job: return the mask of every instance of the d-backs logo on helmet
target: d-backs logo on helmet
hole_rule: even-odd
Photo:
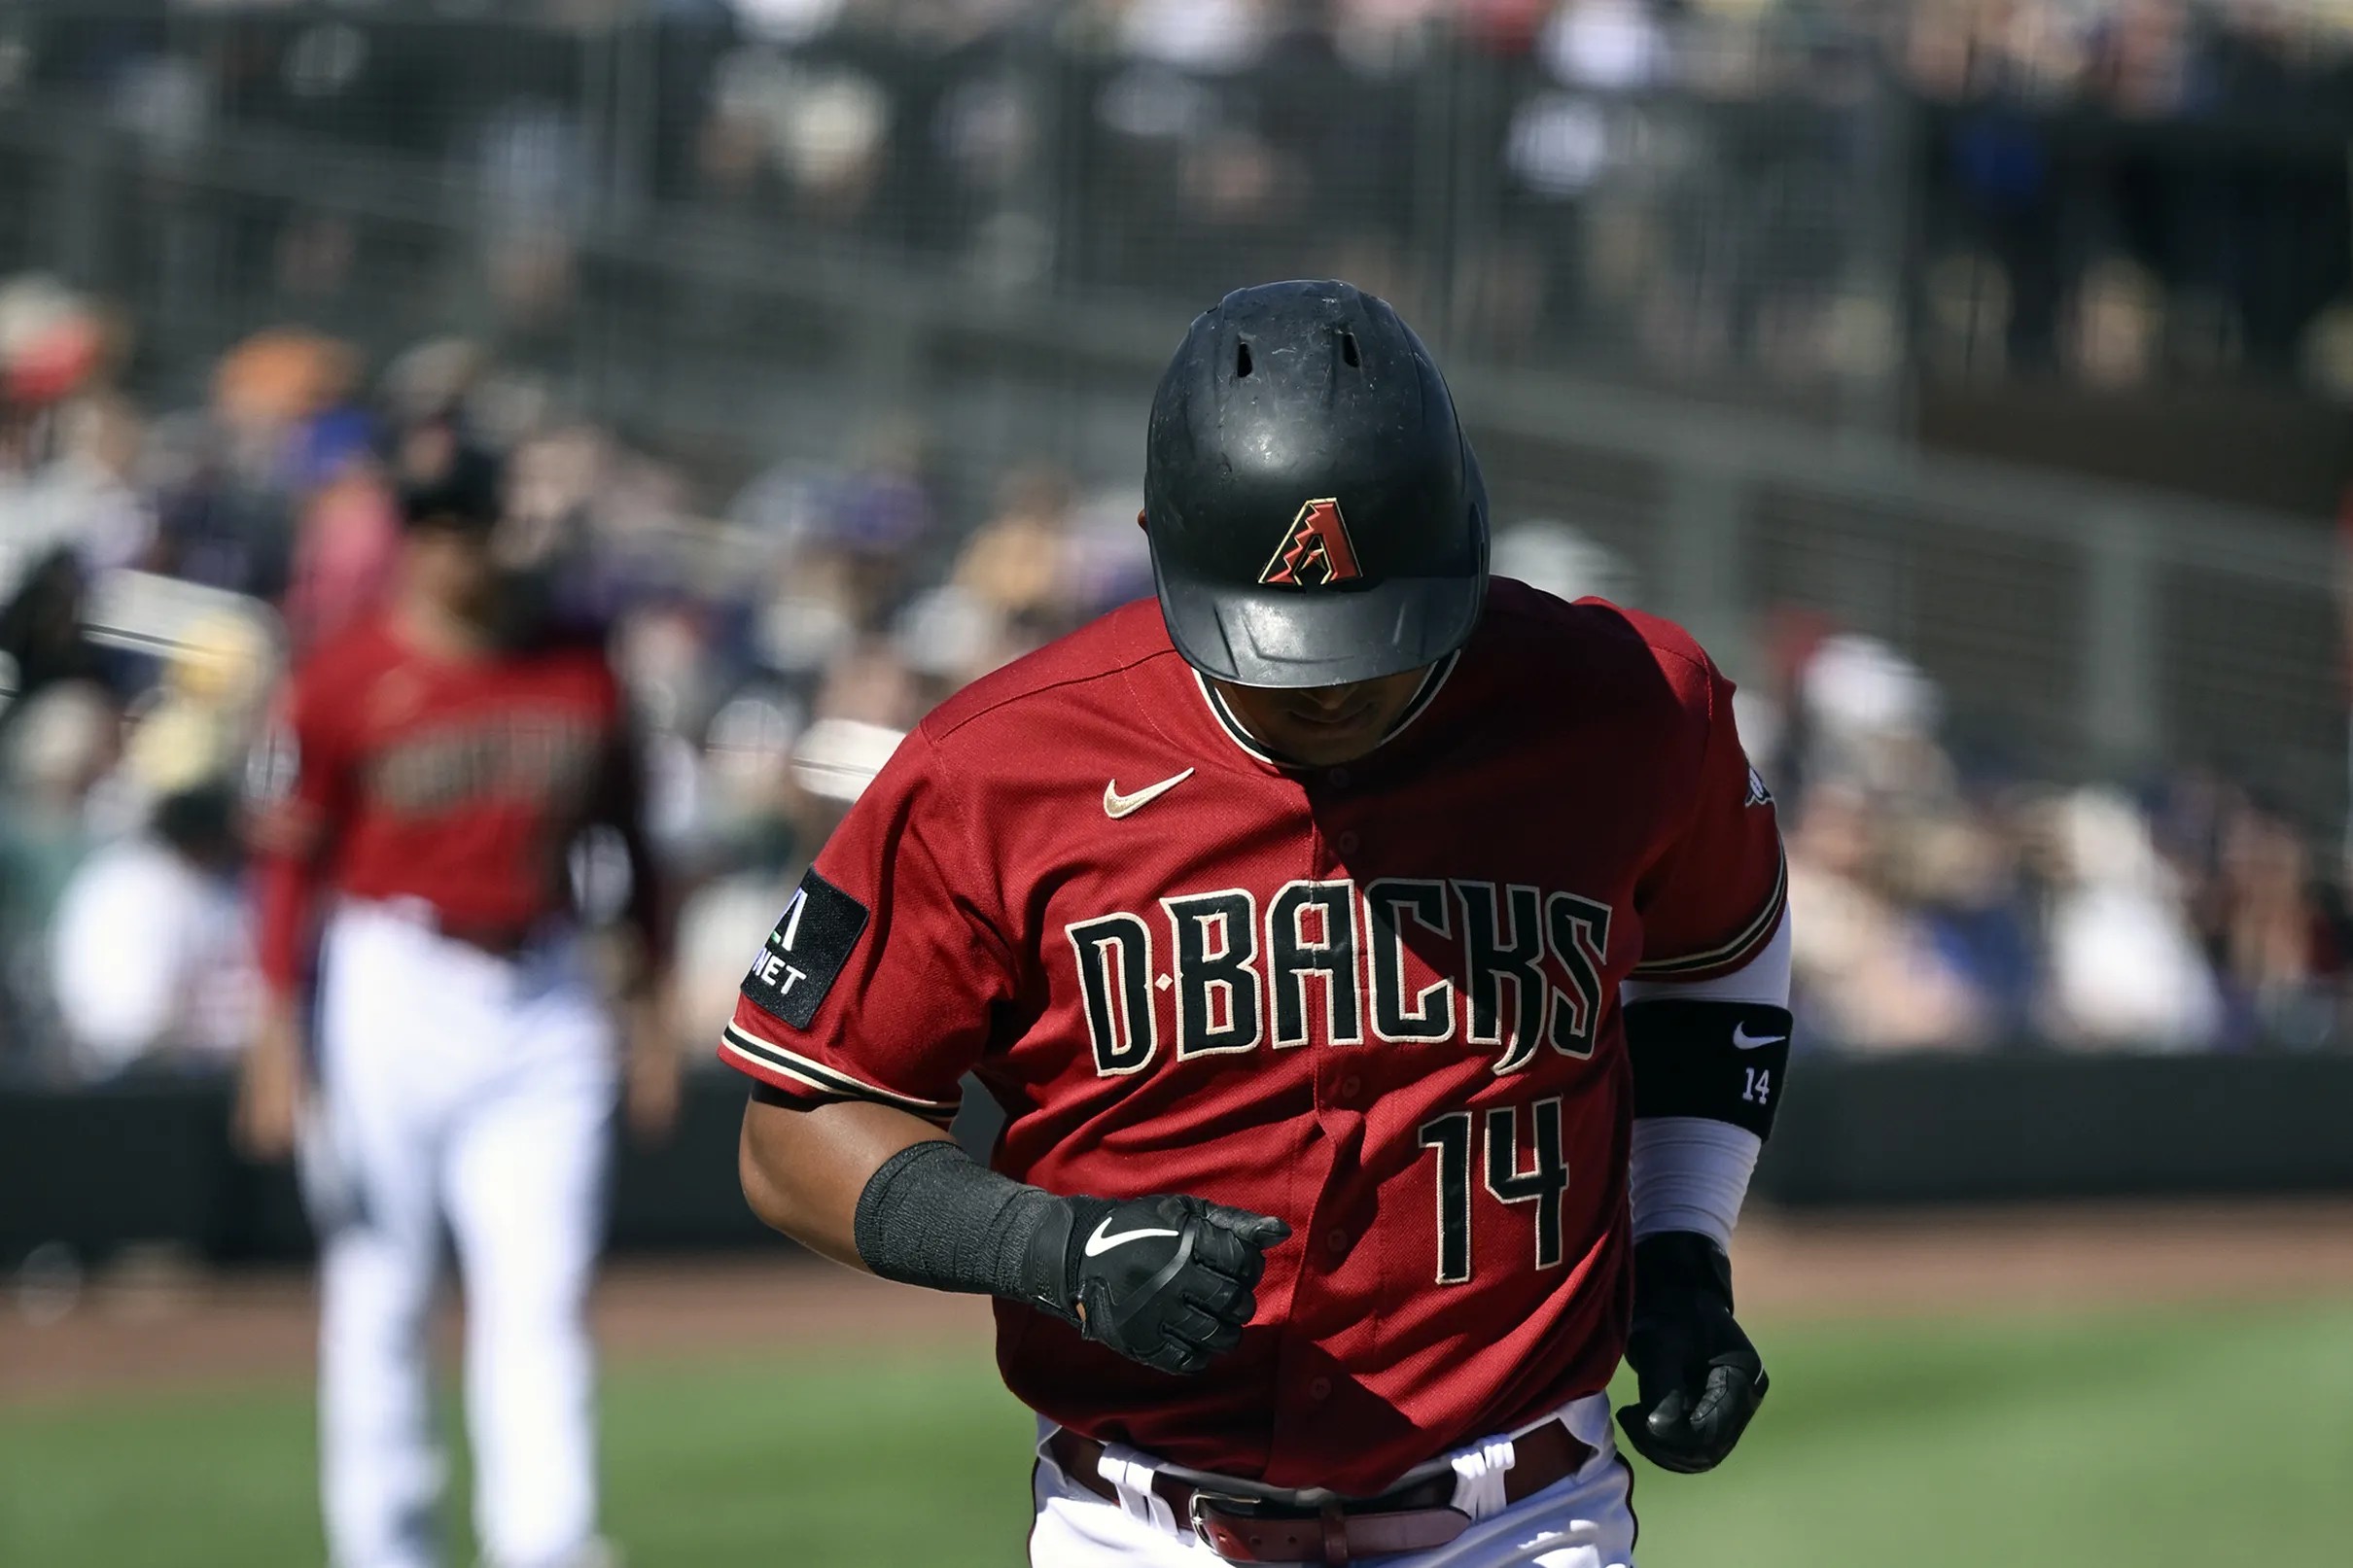
[[[1261,584],[1301,588],[1312,584],[1326,586],[1362,577],[1337,501],[1325,498],[1308,501],[1299,511],[1281,544],[1260,576]]]

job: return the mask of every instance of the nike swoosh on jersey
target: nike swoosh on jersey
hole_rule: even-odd
[[[1787,1035],[1753,1036],[1746,1034],[1744,1025],[1736,1024],[1731,1040],[1735,1048],[1743,1051],[1752,1050],[1787,1039]]]
[[[1087,1257],[1098,1256],[1132,1240],[1152,1237],[1176,1237],[1181,1234],[1176,1230],[1159,1229],[1140,1229],[1109,1235],[1110,1216],[1106,1217],[1085,1243],[1084,1252]]]
[[[1161,796],[1194,775],[1195,769],[1188,768],[1174,776],[1144,787],[1131,794],[1118,793],[1115,781],[1106,782],[1103,802],[1106,815],[1112,819],[1122,819]]]

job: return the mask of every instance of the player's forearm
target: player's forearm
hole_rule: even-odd
[[[616,735],[605,757],[598,817],[617,834],[628,864],[628,896],[621,920],[630,934],[635,976],[642,983],[652,981],[668,968],[673,955],[675,909],[661,858],[653,853],[647,825],[647,791],[643,769],[644,749],[634,733]]]
[[[746,1197],[764,1220],[826,1255],[888,1279],[942,1291],[992,1296],[1054,1315],[1121,1354],[1168,1373],[1190,1374],[1234,1346],[1253,1315],[1263,1249],[1289,1236],[1283,1221],[1183,1195],[1156,1195],[1128,1200],[1060,1196],[987,1169],[921,1121],[868,1102],[843,1102],[801,1111],[754,1099],[748,1110],[742,1150]]]
[[[871,1102],[850,1101],[802,1110],[755,1100],[748,1107],[742,1149],[743,1181],[749,1203],[766,1222],[830,1258],[890,1279],[939,1290],[1014,1299],[1067,1314],[1070,1310],[1069,1247],[1074,1213],[1072,1202],[978,1167],[930,1123]]]
[[[256,965],[272,1002],[292,1007],[302,982],[317,900],[308,863],[288,854],[264,854],[257,868]]]
[[[917,1143],[944,1140],[937,1126],[876,1102],[850,1101],[797,1110],[755,1100],[748,1104],[739,1146],[739,1171],[747,1202],[764,1223],[836,1262],[872,1272],[857,1246],[857,1214],[860,1199],[878,1170],[895,1156]]]

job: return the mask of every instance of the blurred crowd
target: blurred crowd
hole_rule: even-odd
[[[1122,0],[1078,5],[741,0],[730,43],[712,43],[701,116],[671,158],[671,188],[695,199],[955,250],[977,278],[1011,287],[1044,278],[1210,292],[1301,254],[1435,316],[1498,359],[1563,354],[1676,379],[1738,370],[1795,385],[1882,375],[1909,356],[1954,379],[2047,373],[2108,388],[2250,372],[2353,400],[2353,231],[2338,150],[2353,113],[2353,7],[2226,0]],[[880,38],[966,62],[945,84],[847,41]],[[1896,285],[1875,250],[1882,229],[1916,235],[1910,278]],[[1051,79],[1003,41],[1050,32],[1063,63]],[[1886,84],[1918,105],[1914,136],[1886,111]],[[1048,186],[1079,230],[1054,231]],[[2195,149],[2166,133],[2180,122],[2199,127]]]
[[[398,562],[397,483],[454,438],[505,454],[510,517],[561,540],[564,610],[608,623],[646,748],[650,829],[678,897],[680,1025],[700,1041],[723,1023],[751,951],[835,819],[920,714],[965,681],[1150,586],[1131,490],[1091,497],[1051,465],[1011,467],[979,515],[942,517],[916,436],[888,429],[836,463],[773,467],[725,494],[560,407],[543,385],[456,339],[421,343],[372,373],[343,342],[296,329],[256,333],[220,359],[200,407],[144,408],[112,384],[108,324],[74,296],[34,279],[0,289],[0,1071],[90,1078],[131,1067],[214,1066],[243,1043],[255,1000],[238,881],[240,809],[248,782],[285,764],[266,744],[270,696],[287,666],[373,605]],[[595,908],[598,865],[575,858],[582,906]]]
[[[1792,85],[1811,67],[1880,47],[1925,90],[1953,97],[1986,90],[2102,103],[2132,113],[2180,114],[2286,86],[2317,84],[2353,53],[2353,13],[2340,5],[2281,0],[667,0],[674,13],[731,13],[748,31],[780,41],[802,42],[835,31],[880,32],[949,47],[1046,21],[1071,43],[1199,71],[1235,70],[1304,49],[1335,50],[1370,66],[1390,66],[1424,50],[1438,26],[1496,55],[1537,55],[1563,79],[1610,86],[1682,85],[1748,91],[1760,84]]]
[[[1953,378],[2047,373],[2108,388],[2250,373],[2353,401],[2353,229],[2340,155],[2353,99],[2353,6],[2323,0],[648,0],[642,9],[566,0],[467,10],[476,47],[452,55],[450,19],[402,9],[106,0],[0,23],[0,106],[18,89],[96,91],[123,137],[167,166],[197,158],[214,133],[242,131],[342,146],[470,182],[479,195],[489,286],[515,318],[544,321],[579,296],[581,243],[648,219],[748,226],[788,257],[877,245],[950,263],[980,289],[1147,288],[1197,298],[1276,271],[1357,278],[1493,360],[1560,360],[1690,383],[1736,373],[1784,385],[1870,384],[1913,360]],[[309,296],[367,290],[365,226],[330,209],[289,220],[275,241],[280,284]],[[641,74],[604,93],[600,30],[617,22],[653,29],[625,47]]]
[[[2013,759],[1953,742],[1935,682],[1890,645],[1790,616],[1778,628],[1771,673],[1741,713],[1751,751],[1778,790],[1790,860],[1798,1037],[1809,1048],[1873,1052],[2033,1045],[2073,1050],[2170,1051],[2340,1047],[2349,1037],[2353,941],[2337,865],[2321,857],[2294,817],[2244,784],[2197,767],[2129,783],[2062,786],[2021,774]]]
[[[1092,492],[1050,464],[1009,465],[985,504],[952,508],[930,473],[920,431],[885,428],[831,463],[780,465],[724,489],[568,411],[544,383],[456,338],[423,343],[375,367],[342,342],[300,329],[262,331],[224,354],[195,406],[145,407],[117,385],[123,329],[55,284],[21,278],[0,286],[0,1073],[65,1080],[219,1064],[244,1041],[255,1004],[239,883],[241,794],[284,763],[263,740],[273,687],[291,661],[369,608],[398,558],[394,488],[404,471],[456,438],[506,453],[512,516],[560,540],[569,608],[605,620],[645,738],[653,836],[679,899],[679,1024],[698,1041],[724,1020],[750,951],[832,824],[916,718],[962,683],[1150,586],[1134,478]],[[1800,617],[1771,618],[1740,720],[1788,830],[1802,1037],[1819,1049],[2218,1049],[2341,1042],[2349,940],[2335,876],[2291,819],[2227,779],[2188,772],[2127,789],[2041,783],[1951,744],[1935,682],[1893,647]],[[1505,518],[1496,568],[1561,594],[1643,599],[1633,566],[1562,522]]]

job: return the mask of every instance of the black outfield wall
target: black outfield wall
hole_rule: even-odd
[[[2353,1192],[2353,1057],[2078,1057],[2022,1053],[1989,1057],[1802,1062],[1757,1180],[1758,1195],[1790,1206],[1919,1204],[2099,1197],[2188,1197]],[[0,1090],[0,1267],[50,1241],[97,1257],[124,1244],[165,1240],[219,1262],[299,1256],[310,1243],[291,1172],[244,1164],[228,1144],[228,1086],[215,1081],[157,1080],[85,1091]],[[734,1157],[745,1087],[731,1074],[694,1080],[676,1138],[656,1149],[621,1144],[614,1193],[613,1242],[619,1249],[766,1245],[772,1238],[742,1205]],[[993,1125],[977,1104],[958,1131],[976,1148],[992,1136]]]

